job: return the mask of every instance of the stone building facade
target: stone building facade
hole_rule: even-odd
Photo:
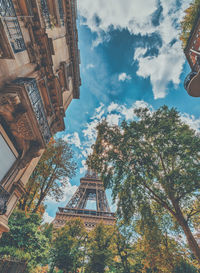
[[[78,46],[78,37],[76,25],[76,19],[77,15],[76,6],[76,0],[0,0],[0,233],[9,231],[8,220],[18,200],[24,191],[27,182],[45,149],[46,145],[50,139],[56,132],[64,130],[65,127],[64,122],[65,112],[72,100],[79,98],[79,88],[81,83],[79,67],[80,61]]]
[[[196,97],[200,97],[200,16],[194,25],[194,26],[192,30],[186,47],[184,51],[188,62],[191,68],[191,72],[186,77],[184,82],[184,86],[190,96]]]

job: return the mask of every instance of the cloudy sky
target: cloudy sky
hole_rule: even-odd
[[[134,118],[133,109],[139,106],[147,106],[155,110],[164,104],[170,107],[176,107],[181,113],[183,120],[188,123],[195,129],[200,129],[199,111],[200,99],[189,97],[183,86],[185,76],[189,73],[190,69],[187,63],[179,40],[180,22],[184,15],[184,11],[188,6],[191,0],[78,0],[78,22],[79,45],[81,57],[81,75],[82,83],[80,100],[74,100],[70,105],[67,111],[65,120],[66,130],[58,135],[72,144],[78,166],[77,175],[70,181],[66,182],[65,196],[62,201],[58,204],[52,200],[48,200],[45,217],[48,221],[54,216],[58,206],[64,206],[77,188],[80,179],[85,173],[85,161],[87,156],[91,151],[91,146],[95,140],[96,135],[95,126],[105,116],[110,124],[118,124],[122,119],[130,120]]]

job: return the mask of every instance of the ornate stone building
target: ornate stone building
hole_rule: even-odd
[[[0,234],[9,230],[7,223],[10,216],[19,198],[24,191],[24,188],[30,176],[37,164],[50,138],[57,132],[65,129],[64,120],[65,112],[71,101],[79,98],[79,89],[81,82],[80,77],[79,66],[80,60],[78,46],[78,38],[76,24],[76,0],[0,0],[0,120]]]
[[[88,171],[85,177],[80,179],[80,185],[77,190],[68,203],[65,208],[59,208],[59,210],[56,214],[53,224],[55,228],[63,227],[67,221],[78,218],[82,219],[87,230],[93,229],[98,223],[102,222],[107,225],[114,225],[116,219],[114,215],[110,210],[106,196],[105,190],[102,182],[94,172]],[[91,204],[88,204],[89,200],[95,203],[95,208],[91,209]]]
[[[199,17],[194,26],[192,30],[186,47],[184,51],[188,62],[191,68],[191,71],[186,78],[184,82],[184,86],[190,96],[196,97],[200,97],[200,17]]]

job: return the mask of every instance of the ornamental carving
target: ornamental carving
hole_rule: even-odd
[[[29,142],[30,140],[34,140],[34,133],[32,130],[30,121],[26,112],[26,110],[22,104],[21,103],[19,96],[15,93],[10,93],[8,94],[0,94],[0,114],[4,119],[7,123],[8,128],[9,128],[16,140],[18,145],[19,149],[23,151],[23,155],[29,148]]]
[[[11,94],[0,94],[0,115],[4,117],[5,120],[9,122],[14,120],[14,116],[15,108],[20,104],[20,100],[17,94],[15,93]]]
[[[23,113],[23,114],[19,116],[15,119],[13,123],[10,124],[10,127],[13,132],[13,134],[17,137],[22,138],[26,140],[33,140],[34,138],[34,134],[32,129],[30,125],[30,121],[29,121],[26,113]]]
[[[25,167],[32,159],[40,156],[40,149],[42,148],[40,144],[36,141],[31,141],[29,144],[29,148],[26,152],[21,160],[19,165],[18,168],[21,169]]]
[[[30,122],[27,115],[26,110],[21,103],[19,96],[15,93],[13,94],[9,94],[0,96],[0,114],[7,122],[13,134],[16,138],[21,138],[27,140],[33,140],[34,138],[34,134],[31,128],[30,123]]]

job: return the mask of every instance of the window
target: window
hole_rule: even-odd
[[[4,137],[0,132],[0,181],[1,181],[13,165],[17,158],[13,151],[12,151],[10,146],[8,144],[4,138]]]

